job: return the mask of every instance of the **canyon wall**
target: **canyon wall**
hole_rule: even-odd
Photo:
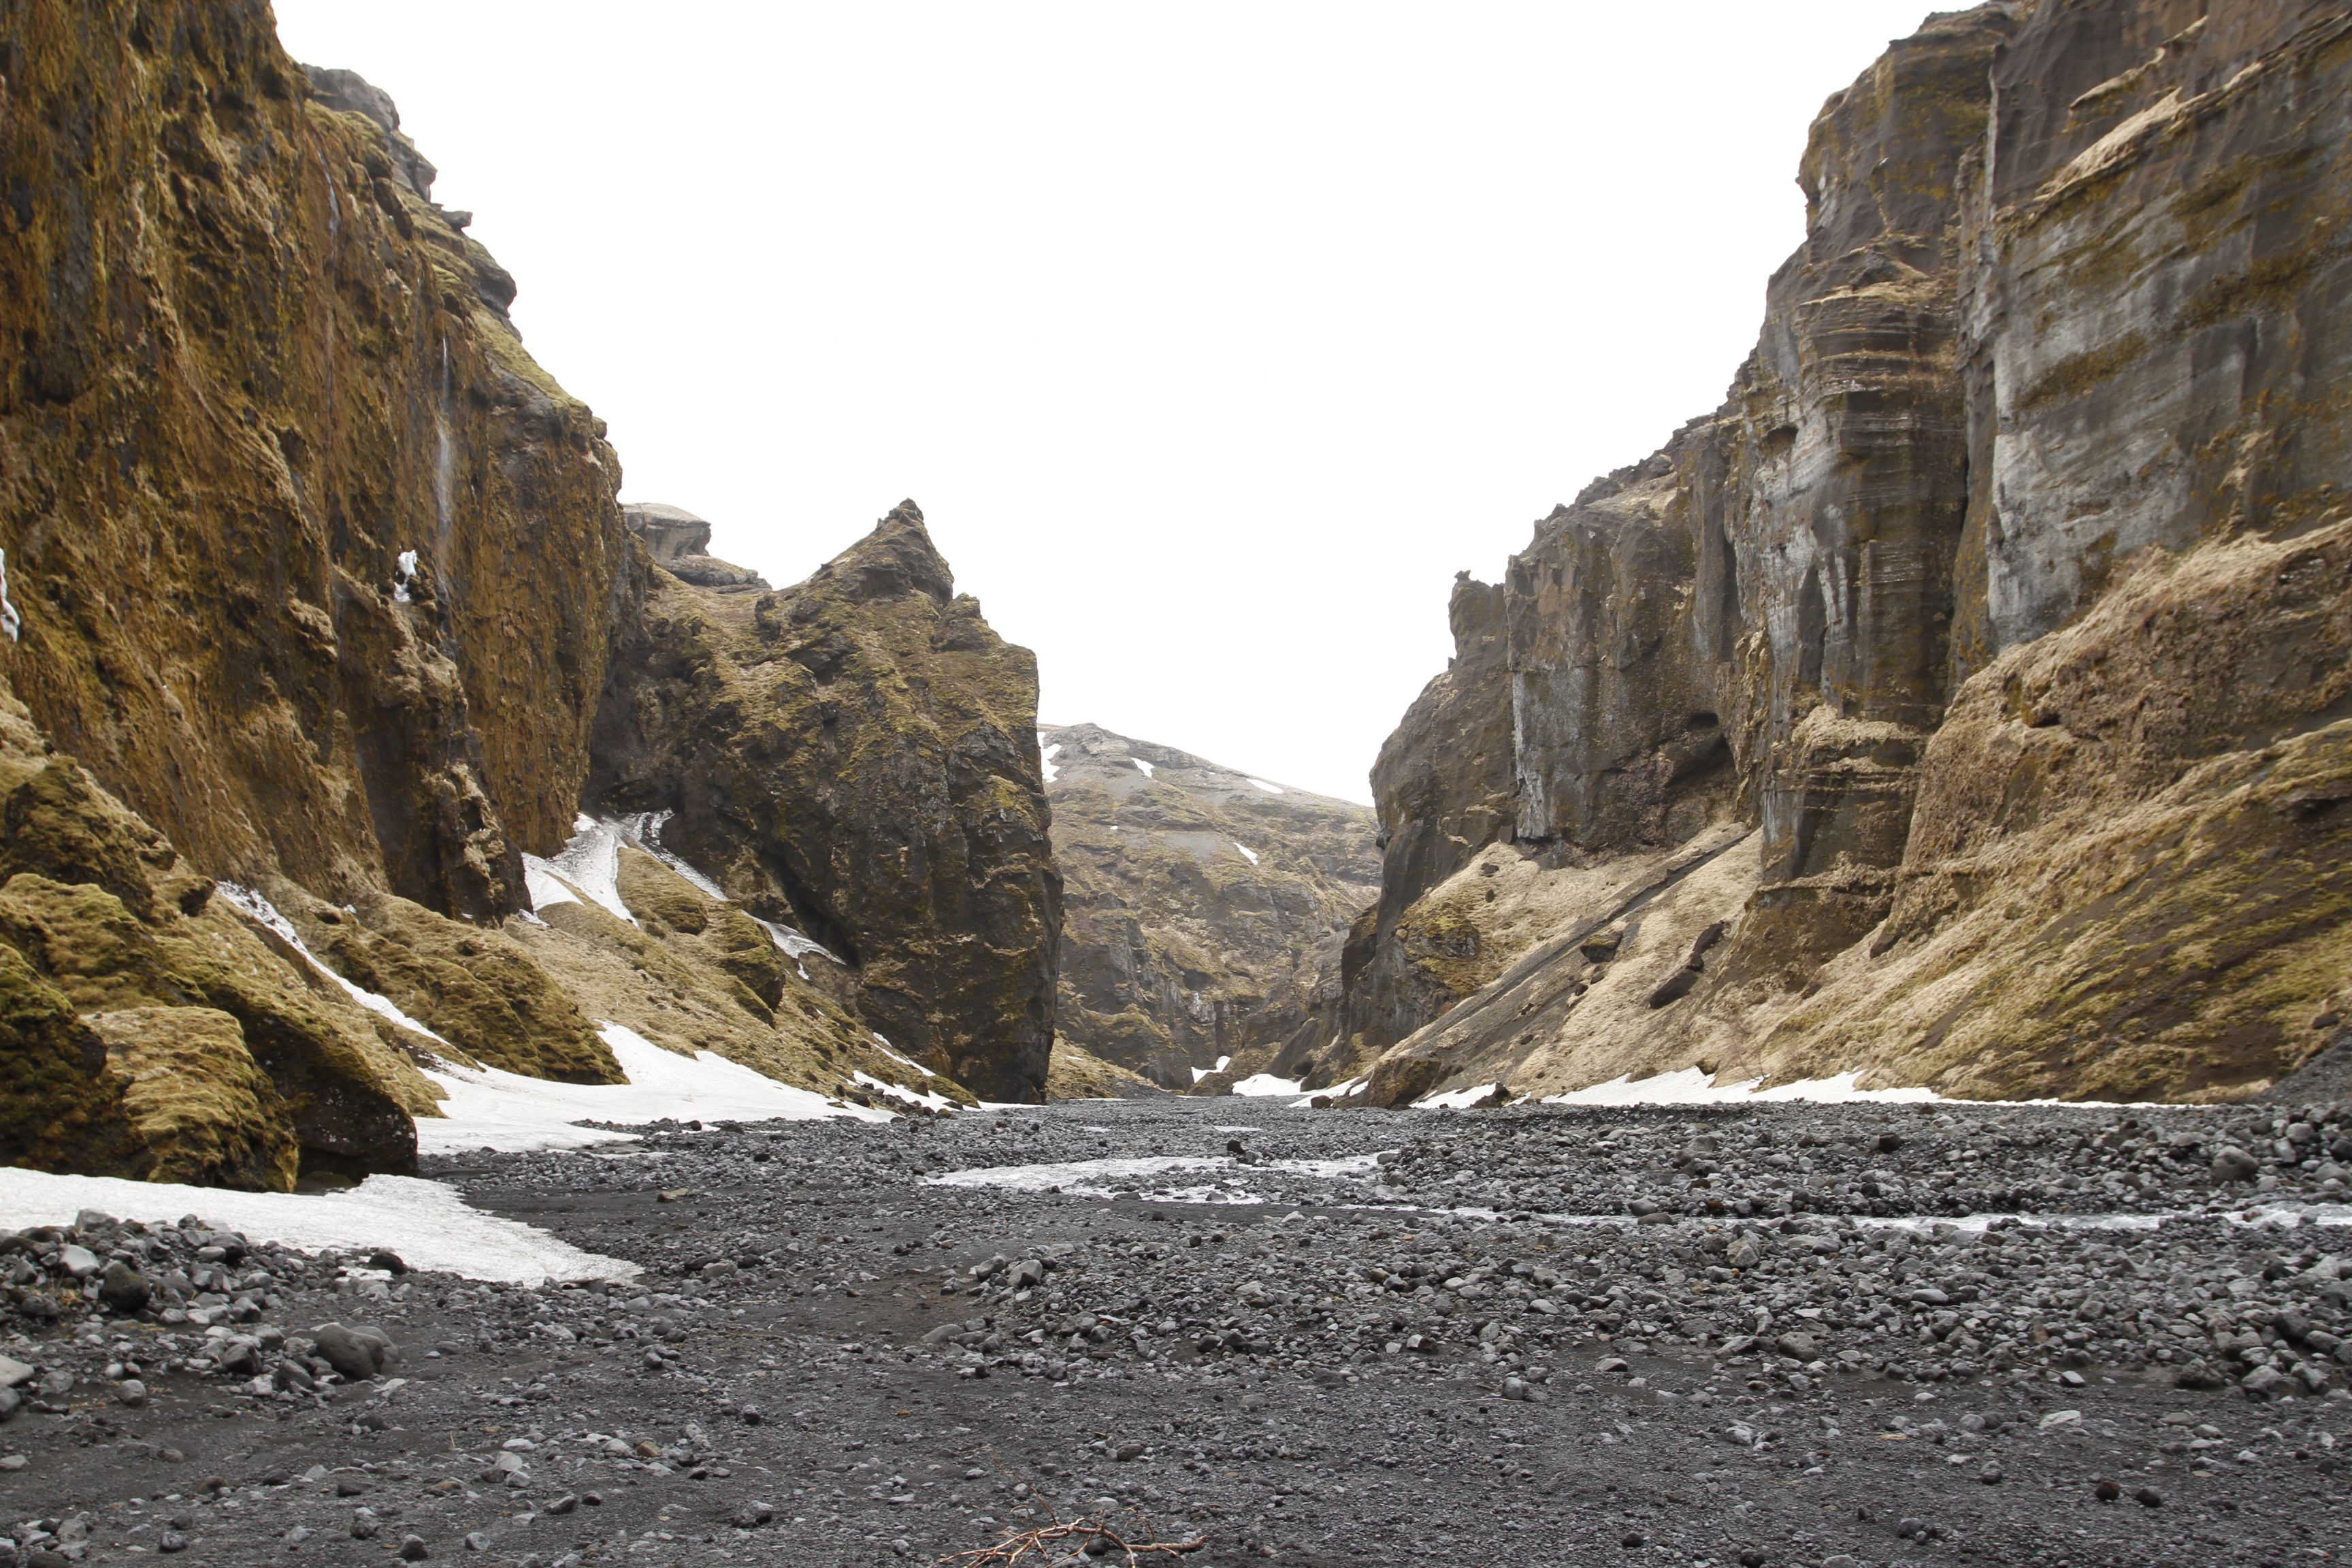
[[[1363,806],[1260,780],[1180,750],[1083,724],[1045,728],[1038,736],[1055,775],[1049,784],[1055,855],[1066,880],[1067,916],[1059,970],[1058,1026],[1064,1041],[1170,1089],[1210,1091],[1257,1071],[1310,1072],[1332,1040],[1341,944],[1352,919],[1372,896],[1378,873],[1371,814]]]
[[[0,731],[1,1157],[52,1167],[258,1185],[414,1167],[414,1116],[436,1114],[435,1070],[454,1061],[593,1084],[620,1078],[599,1029],[621,1022],[675,1050],[711,1049],[827,1093],[970,1096],[900,1053],[957,1071],[1000,1098],[1034,1098],[1045,1072],[1055,914],[1034,741],[1034,668],[995,638],[928,547],[901,554],[932,615],[846,556],[785,596],[707,554],[709,525],[668,508],[625,520],[604,425],[530,359],[508,313],[517,284],[432,195],[435,168],[401,131],[392,99],[351,71],[301,68],[279,48],[267,5],[165,0],[0,0]],[[745,698],[800,689],[759,668],[698,713],[728,733],[665,731],[661,753],[630,698],[676,673],[703,594],[734,593],[746,616],[813,614],[822,633],[894,651],[832,672],[802,734]],[[697,882],[635,840],[616,853],[614,911],[532,868],[580,852],[583,806],[625,781],[731,879]],[[797,826],[791,854],[727,853],[693,770],[709,766],[738,798]],[[848,801],[806,758],[845,733],[874,761]],[[797,921],[821,928],[844,962],[804,961]],[[903,878],[867,878],[867,858],[902,852]],[[752,638],[802,643],[761,622]]]
[[[1546,518],[1497,585],[1456,585],[1457,659],[1406,715],[1374,778],[1388,862],[1381,905],[1351,945],[1343,1009],[1353,1067],[1377,1059],[1371,1095],[1386,1104],[1490,1081],[1537,1093],[1684,1067],[1771,1081],[1845,1072],[1961,1095],[2232,1098],[2263,1089],[2325,1044],[2352,956],[2346,870],[2352,778],[2352,507],[2347,500],[2352,19],[2344,5],[2042,0],[1932,17],[1823,108],[1801,165],[1809,235],[1768,286],[1764,331],[1722,406]]]

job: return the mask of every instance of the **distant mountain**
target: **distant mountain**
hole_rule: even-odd
[[[1065,877],[1065,922],[1058,974],[1057,1028],[1062,1038],[1169,1087],[1188,1089],[1223,1057],[1270,1057],[1307,1027],[1318,988],[1328,1005],[1337,996],[1339,956],[1352,918],[1377,897],[1381,860],[1370,808],[1265,781],[1181,751],[1087,725],[1040,728],[1056,859]],[[1300,1041],[1286,1056],[1314,1050],[1317,1042]]]

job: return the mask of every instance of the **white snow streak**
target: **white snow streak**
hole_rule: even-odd
[[[1270,1073],[1258,1073],[1237,1081],[1229,1091],[1235,1095],[1250,1097],[1299,1093],[1304,1079],[1283,1079]]]
[[[1151,763],[1139,757],[1129,757],[1129,761],[1149,778],[1153,777],[1155,770]]]
[[[1258,854],[1246,847],[1235,842],[1234,846],[1254,867],[1259,863],[1260,858]]]
[[[1265,792],[1279,795],[1287,793],[1283,787],[1265,780],[1245,776],[1245,782]]]
[[[351,983],[310,952],[292,925],[272,903],[255,889],[225,881],[217,885],[215,894],[244,916],[267,929],[296,950],[316,971],[346,992],[358,1005],[407,1029],[446,1045],[453,1043],[406,1014],[387,998]]]
[[[572,1247],[545,1232],[471,1208],[457,1191],[436,1181],[377,1174],[348,1192],[327,1194],[257,1193],[0,1168],[0,1226],[16,1230],[43,1225],[70,1225],[79,1210],[96,1209],[123,1219],[166,1224],[193,1213],[210,1227],[237,1230],[253,1239],[276,1241],[308,1253],[333,1248],[389,1247],[414,1268],[450,1272],[472,1279],[536,1284],[553,1279],[593,1278],[628,1279],[639,1273],[636,1266]]]

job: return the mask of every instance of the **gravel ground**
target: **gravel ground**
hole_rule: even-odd
[[[1383,1113],[1176,1099],[1069,1104],[898,1123],[658,1126],[599,1151],[437,1161],[474,1204],[644,1269],[634,1281],[483,1286],[357,1254],[308,1258],[203,1226],[119,1226],[102,1216],[0,1241],[14,1336],[1,1338],[0,1521],[26,1563],[444,1560],[518,1564],[919,1563],[1081,1519],[1138,1542],[1204,1542],[1185,1562],[1761,1564],[2292,1564],[2345,1555],[2352,1237],[2341,1175],[2352,1119],[2329,1105],[2198,1110],[1805,1105]]]

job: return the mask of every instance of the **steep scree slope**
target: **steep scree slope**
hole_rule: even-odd
[[[1351,919],[1373,896],[1378,871],[1370,812],[1359,805],[1262,782],[1183,752],[1086,725],[1042,728],[1038,735],[1056,774],[1046,789],[1054,806],[1053,845],[1066,884],[1057,1024],[1064,1038],[1170,1088],[1192,1089],[1195,1072],[1231,1056],[1242,1073],[1281,1061],[1285,1070],[1306,1071],[1331,1037],[1339,951]]]
[[[2352,958],[2352,513],[2345,500],[2352,347],[2352,16],[2343,4],[2055,2],[1937,16],[1825,105],[1802,163],[1809,237],[1769,283],[1764,331],[1722,407],[1544,520],[1501,584],[1456,585],[1457,661],[1410,710],[1375,775],[1386,859],[1382,905],[1349,947],[1344,1022],[1358,1057],[1383,1051],[1371,1094],[1385,1103],[1494,1079],[1536,1092],[1686,1065],[1781,1079],[1848,1070],[1962,1095],[2231,1098],[2263,1089],[2322,1045]]]

